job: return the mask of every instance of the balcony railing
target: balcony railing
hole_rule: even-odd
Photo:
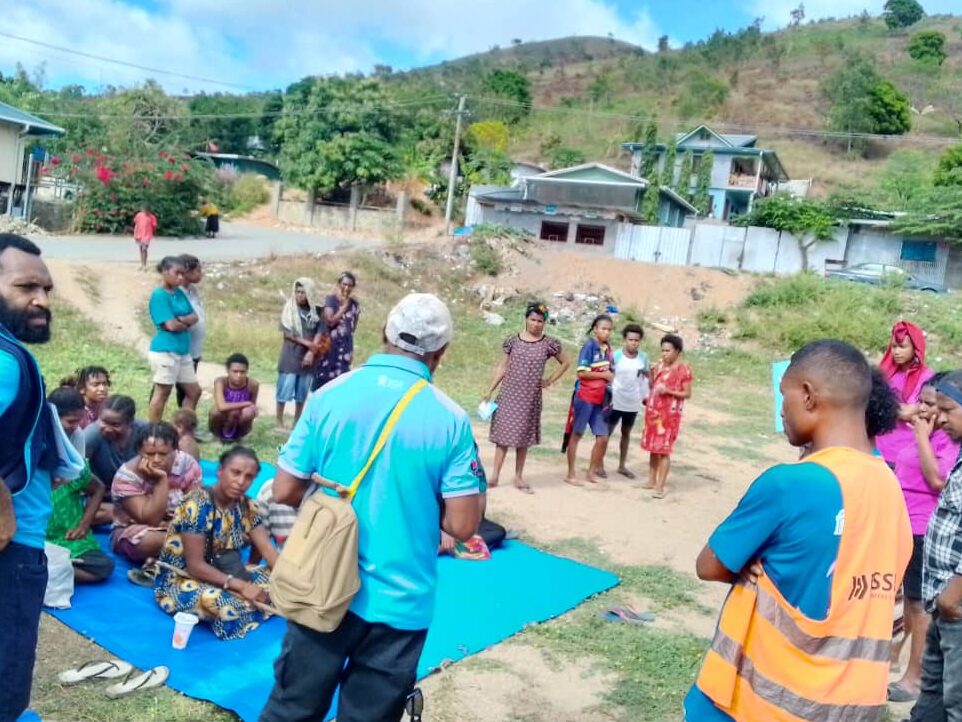
[[[738,174],[730,174],[728,182],[728,187],[752,190],[757,192],[758,190],[757,184],[758,180],[756,175]]]

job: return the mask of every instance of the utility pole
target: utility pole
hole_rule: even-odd
[[[453,150],[449,178],[449,183],[445,215],[445,236],[450,235],[451,229],[451,221],[453,210],[455,185],[457,181],[458,169],[458,161],[460,140],[463,117],[468,113],[465,111],[466,95],[461,95],[459,100],[457,112],[455,110],[456,120],[456,125]]]

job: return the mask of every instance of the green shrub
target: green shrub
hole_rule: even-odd
[[[238,215],[242,215],[269,201],[271,193],[262,177],[254,174],[242,174],[227,187],[224,211]]]
[[[712,333],[718,331],[721,326],[725,325],[728,321],[728,316],[724,311],[714,306],[700,310],[697,317],[698,325],[698,330],[703,333]]]
[[[134,216],[145,202],[158,219],[157,234],[172,236],[199,235],[200,226],[192,213],[198,206],[199,198],[213,186],[213,177],[208,163],[192,160],[184,154],[161,151],[150,157],[134,157],[112,156],[90,148],[81,153],[71,153],[67,162],[53,157],[47,174],[70,179],[81,187],[74,205],[74,226],[78,231],[93,233],[128,233],[132,227]]]
[[[484,240],[480,239],[476,239],[471,244],[471,257],[477,270],[489,276],[496,276],[503,270],[503,261],[500,254],[497,250]]]

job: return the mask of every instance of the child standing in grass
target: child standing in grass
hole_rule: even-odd
[[[114,568],[114,562],[102,549],[90,530],[105,492],[104,484],[92,476],[89,464],[85,464],[84,470],[78,479],[69,482],[55,477],[52,481],[52,511],[46,531],[46,540],[69,550],[73,561],[75,581],[79,583],[96,583],[105,581],[111,574]],[[48,400],[56,409],[66,435],[73,440],[76,436],[84,409],[84,400],[74,388],[64,386],[51,393]]]
[[[153,239],[158,223],[156,216],[150,211],[149,207],[146,203],[141,206],[141,210],[134,216],[134,239],[138,246],[141,265],[140,270],[146,272],[149,245]]]

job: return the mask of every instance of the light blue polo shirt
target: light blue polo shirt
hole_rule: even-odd
[[[38,468],[25,488],[13,496],[13,505],[17,528],[12,540],[13,542],[40,549],[44,547],[46,526],[52,510],[51,492],[51,480],[49,472]],[[0,410],[0,414],[4,413],[15,399],[20,383],[20,368],[15,358],[5,351],[0,351]],[[29,465],[31,450],[31,437],[27,437],[24,452]]]
[[[353,502],[359,525],[359,566],[361,586],[349,609],[364,620],[404,630],[427,629],[433,618],[442,499],[479,494],[480,477],[472,431],[467,413],[430,383],[411,400],[380,454],[360,486]],[[278,467],[304,480],[313,473],[348,486],[368,459],[381,428],[400,398],[420,379],[430,380],[430,372],[423,362],[398,355],[380,354],[372,356],[364,366],[329,383],[312,396],[279,457]]]

